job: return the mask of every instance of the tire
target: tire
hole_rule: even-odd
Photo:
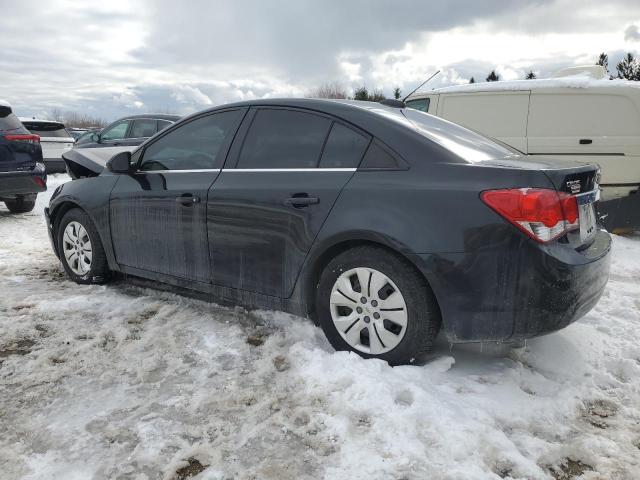
[[[111,278],[105,253],[98,233],[92,221],[84,211],[77,207],[66,212],[58,224],[56,231],[57,246],[61,262],[68,276],[75,282],[80,284],[105,283]],[[66,232],[70,236],[65,236]],[[74,258],[73,251],[76,254]]]
[[[365,358],[377,358],[387,361],[390,365],[419,364],[424,362],[432,350],[441,322],[440,312],[435,298],[427,282],[415,268],[403,258],[383,248],[371,246],[364,246],[350,249],[340,254],[330,261],[321,274],[317,287],[315,304],[318,321],[331,345],[337,350],[352,351]],[[360,298],[353,298],[357,292]]]
[[[26,196],[20,195],[12,200],[3,200],[8,210],[12,213],[26,213],[31,211],[35,208],[36,196],[34,195],[30,195]]]

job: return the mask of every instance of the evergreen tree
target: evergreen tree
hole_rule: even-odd
[[[365,86],[363,86],[355,90],[354,95],[354,100],[360,100],[365,101],[369,100],[369,95],[368,91]]]
[[[495,72],[493,69],[486,79],[487,82],[499,81],[500,77]]]
[[[605,68],[608,72],[608,56],[607,54],[603,52],[602,54],[601,52],[596,63],[596,65],[599,65],[605,67]]]
[[[618,63],[616,67],[618,72],[618,78],[629,80],[640,81],[640,63],[634,57],[631,53],[627,53],[623,60]]]
[[[530,72],[526,74],[525,79],[529,80],[532,79],[536,79],[537,77],[535,73],[531,70],[530,71]]]
[[[470,84],[475,83],[475,80],[473,76],[472,76],[469,81]]]
[[[401,91],[399,87],[396,87],[394,90],[394,98],[396,99],[400,99],[401,95]]]

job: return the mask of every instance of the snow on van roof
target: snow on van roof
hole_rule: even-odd
[[[640,82],[635,82],[619,79],[595,79],[588,75],[580,74],[557,78],[553,78],[488,82],[458,85],[434,89],[429,91],[421,91],[413,95],[409,98],[415,98],[425,94],[434,93],[460,93],[486,91],[513,91],[532,90],[554,88],[583,88],[606,87],[627,87],[640,88]]]

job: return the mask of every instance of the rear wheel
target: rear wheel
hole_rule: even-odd
[[[67,211],[61,220],[57,229],[57,238],[58,250],[64,269],[72,280],[79,284],[102,283],[108,281],[110,274],[104,250],[98,233],[88,215],[78,208]]]
[[[316,310],[319,322],[332,346],[337,350],[351,350],[366,358],[380,358],[394,365],[422,362],[431,351],[440,326],[440,314],[435,298],[423,277],[404,259],[382,248],[365,246],[346,251],[334,258],[323,271],[318,286],[316,298]]]
[[[8,210],[12,213],[26,213],[31,211],[35,208],[36,195],[18,195],[15,199],[9,200],[7,198],[4,202]]]

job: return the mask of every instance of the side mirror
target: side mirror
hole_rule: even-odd
[[[125,151],[126,152],[121,152],[112,157],[107,163],[106,166],[107,170],[113,173],[129,173],[131,170],[131,152]]]

